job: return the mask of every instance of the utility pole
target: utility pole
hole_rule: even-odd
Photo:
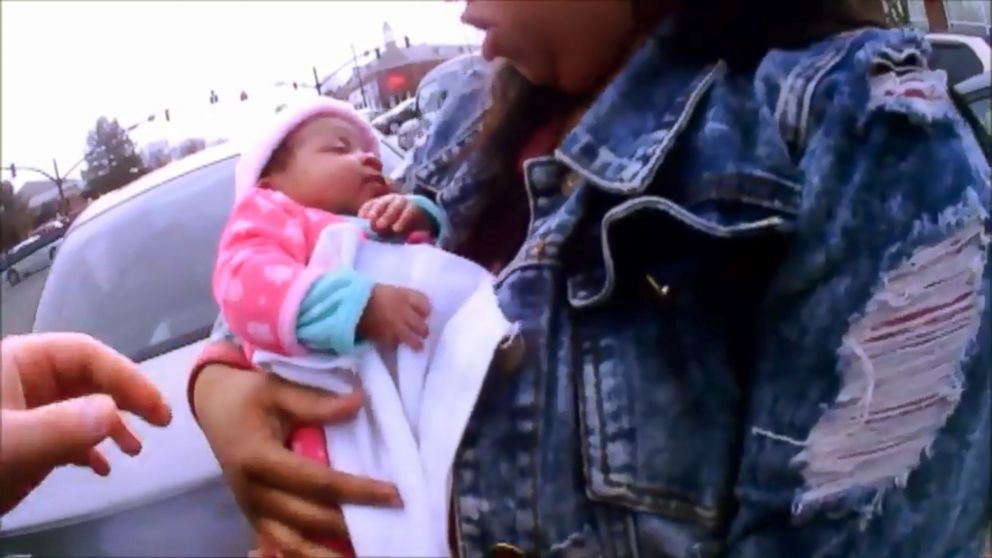
[[[364,107],[367,108],[369,105],[365,94],[364,81],[363,81],[361,69],[358,63],[357,54],[354,45],[352,43],[351,48],[353,56],[353,61],[359,82],[362,101]]]
[[[89,153],[74,163],[64,175],[60,174],[58,163],[54,157],[52,161],[54,174],[50,174],[42,169],[10,163],[9,167],[4,167],[4,169],[9,171],[12,177],[16,178],[17,170],[27,170],[43,176],[55,184],[58,190],[60,201],[60,214],[64,216],[68,214],[68,204],[65,197],[64,188],[65,182],[68,176],[80,165],[86,161],[86,157]],[[134,130],[143,122],[139,122],[127,128],[128,131]],[[147,118],[147,121],[154,121],[154,115]],[[168,115],[168,108],[165,113]]]
[[[321,83],[318,72],[316,67],[314,66],[312,70],[314,81],[316,91],[318,96],[322,96]],[[295,81],[294,83],[294,89],[295,87]]]
[[[54,181],[58,190],[60,201],[61,214],[66,215],[68,214],[68,209],[63,187],[64,177],[60,177],[57,160],[53,157]]]

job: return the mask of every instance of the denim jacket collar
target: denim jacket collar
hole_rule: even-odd
[[[664,41],[667,26],[664,22],[655,34],[636,52],[627,65],[593,104],[576,127],[569,133],[556,152],[556,157],[575,172],[600,188],[614,193],[633,194],[641,193],[651,182],[678,135],[686,126],[699,102],[711,85],[726,69],[722,61],[703,67],[692,67],[674,62],[665,50]]]

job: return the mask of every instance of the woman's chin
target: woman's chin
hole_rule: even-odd
[[[557,85],[553,72],[545,71],[531,67],[514,63],[511,59],[506,61],[517,70],[527,81],[533,85],[541,87],[556,87]]]

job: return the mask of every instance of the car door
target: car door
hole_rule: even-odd
[[[36,315],[34,331],[80,331],[93,335],[140,363],[141,368],[163,393],[173,411],[173,423],[162,430],[131,421],[146,450],[137,458],[127,458],[109,443],[103,445],[114,472],[108,479],[99,479],[80,467],[59,469],[4,520],[0,543],[0,556],[17,553],[50,556],[245,556],[251,546],[250,532],[221,478],[219,467],[188,408],[186,387],[193,362],[205,342],[218,311],[209,286],[219,237],[233,202],[233,173],[235,156],[202,167],[169,180],[96,215],[67,234],[46,283]],[[384,170],[388,174],[402,161],[401,156],[379,136]]]

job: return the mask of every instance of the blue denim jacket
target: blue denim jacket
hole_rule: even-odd
[[[462,443],[453,478],[457,542],[461,556],[477,556],[498,549],[538,556],[681,557],[978,557],[990,508],[990,376],[992,352],[989,246],[990,169],[969,129],[947,96],[944,75],[925,66],[929,48],[915,31],[862,29],[793,51],[772,51],[753,72],[687,65],[667,55],[662,34],[643,46],[552,155],[524,163],[531,218],[527,238],[515,258],[498,276],[497,289],[506,314],[521,324],[526,356],[516,365],[493,369]],[[473,141],[488,101],[485,83],[469,83],[449,101],[403,179],[408,190],[433,197],[448,214],[453,243],[476,207],[473,195],[486,167],[462,151]]]

